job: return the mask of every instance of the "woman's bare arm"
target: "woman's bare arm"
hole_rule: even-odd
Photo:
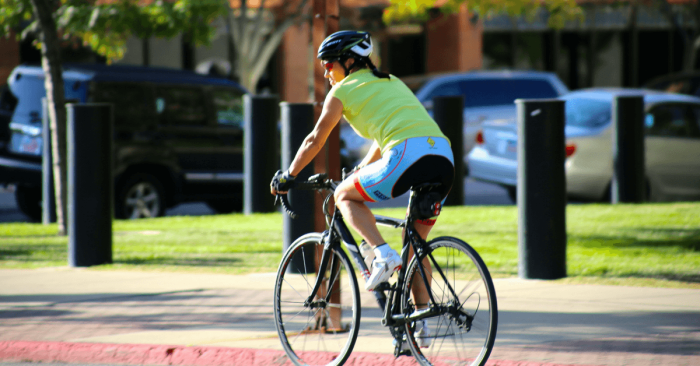
[[[313,159],[322,148],[331,132],[340,120],[343,108],[342,102],[338,99],[329,95],[326,99],[324,103],[321,115],[312,132],[305,138],[288,170],[292,176],[298,175]]]

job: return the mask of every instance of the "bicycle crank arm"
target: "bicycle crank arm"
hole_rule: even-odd
[[[411,314],[407,316],[403,314],[392,315],[393,326],[401,326],[407,323],[416,321],[431,317],[437,316],[441,314],[446,310],[441,307],[431,307],[426,309],[415,311]],[[386,319],[382,319],[382,325],[386,326]]]

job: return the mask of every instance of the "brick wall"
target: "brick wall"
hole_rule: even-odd
[[[462,7],[459,13],[448,15],[438,15],[426,24],[426,40],[427,46],[426,73],[430,73],[454,71],[465,71],[482,68],[482,48],[483,28],[480,22],[473,24],[465,7]]]

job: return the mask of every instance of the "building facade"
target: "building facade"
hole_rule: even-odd
[[[568,23],[563,29],[553,30],[547,27],[547,14],[544,10],[532,22],[505,16],[483,19],[464,10],[448,16],[432,10],[430,20],[422,24],[386,26],[381,22],[382,9],[389,4],[386,0],[341,0],[340,29],[363,29],[371,32],[375,41],[375,60],[382,70],[401,76],[486,69],[515,69],[551,71],[557,73],[570,89],[595,86],[639,86],[655,77],[682,70],[686,46],[681,29],[696,29],[696,24],[688,17],[679,17],[675,25],[656,8],[631,5],[625,2],[584,2],[585,21]],[[224,21],[217,26],[217,35],[208,47],[191,47],[179,37],[171,39],[129,39],[125,56],[119,63],[127,64],[210,70],[212,64],[224,64],[231,60],[231,48],[226,27]],[[282,100],[293,102],[310,101],[311,62],[316,62],[311,44],[310,25],[302,24],[289,29],[258,86],[259,91],[281,94]],[[41,54],[31,45],[31,40],[18,42],[13,39],[1,39],[0,44],[0,79],[2,84],[13,67],[22,62],[39,63]],[[64,61],[105,62],[87,50],[71,48],[64,50]],[[274,0],[269,11],[275,12]],[[229,63],[228,70],[235,70]]]

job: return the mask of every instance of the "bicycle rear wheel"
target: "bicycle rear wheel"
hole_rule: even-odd
[[[435,261],[428,259],[431,267],[424,267],[429,278],[430,290],[436,303],[431,305],[439,307],[441,311],[439,315],[424,319],[429,329],[429,335],[424,332],[416,332],[415,324],[409,322],[406,326],[406,334],[411,351],[420,364],[426,366],[459,365],[484,366],[494,345],[497,325],[497,303],[494,285],[487,268],[476,251],[463,241],[450,237],[440,237],[428,242],[429,249],[420,260],[428,257],[429,252]],[[409,264],[402,293],[402,311],[407,315],[427,307],[427,303],[415,305],[412,295],[413,286],[425,287],[419,269],[419,261],[414,257]]]
[[[284,349],[291,361],[296,365],[341,365],[346,361],[353,349],[359,330],[360,310],[360,296],[356,277],[352,266],[345,252],[341,250],[333,250],[326,270],[322,275],[323,284],[314,298],[314,306],[304,304],[311,294],[315,283],[323,249],[322,235],[318,233],[309,233],[296,240],[284,256],[278,270],[274,298],[274,308],[277,330]],[[319,300],[326,299],[327,289],[331,289],[330,299],[327,304]]]

